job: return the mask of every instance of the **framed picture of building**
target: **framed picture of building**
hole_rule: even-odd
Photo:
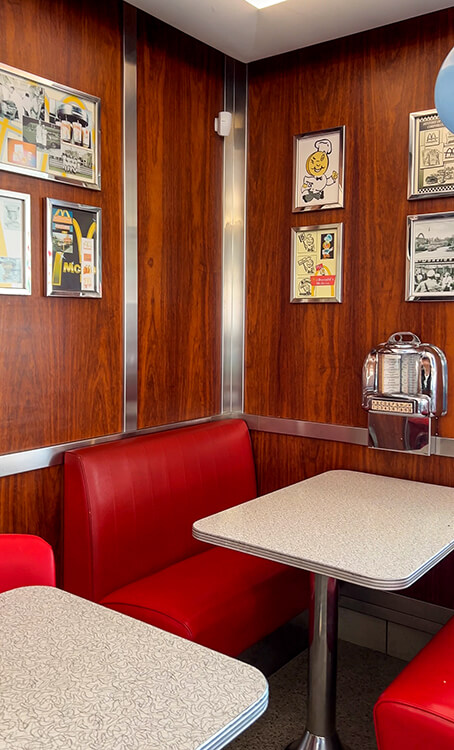
[[[306,303],[311,302],[342,302],[342,257],[343,223],[318,226],[298,227],[292,229],[291,248],[291,281],[290,302]]]
[[[75,297],[102,297],[101,274],[101,208],[65,202],[48,198],[46,201],[47,211],[46,268],[46,296]]]
[[[0,169],[46,179],[56,180],[100,190],[100,99],[0,63]]]
[[[407,251],[406,274],[406,301],[439,301],[454,300],[454,212],[408,216],[407,219]]]
[[[409,159],[408,182],[408,199],[439,197],[454,195],[454,134],[445,127],[438,116],[437,111],[434,109],[420,112],[411,113],[409,117]]]
[[[294,136],[293,201],[293,212],[298,212],[344,207],[344,154],[345,126],[321,131],[305,133]]]
[[[22,193],[4,190],[0,190],[0,294],[15,295],[31,295],[31,270],[30,195]]]

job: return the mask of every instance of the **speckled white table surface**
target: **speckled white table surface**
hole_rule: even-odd
[[[255,668],[133,619],[57,589],[45,587],[27,587],[0,594],[0,750],[171,750],[212,750],[223,747],[261,715],[267,706],[268,686],[265,677]]]
[[[352,471],[336,470],[321,474],[198,521],[193,525],[193,534],[198,539],[375,589],[396,590],[408,587],[454,548],[454,489],[435,485]]]

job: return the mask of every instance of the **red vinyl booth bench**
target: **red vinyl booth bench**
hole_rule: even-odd
[[[374,716],[378,750],[453,750],[454,746],[454,618],[452,618],[413,659],[382,694],[375,705]]]
[[[65,457],[64,536],[64,588],[68,591],[219,651],[235,656],[289,620],[307,607],[309,598],[308,573],[238,552],[204,544],[192,538],[192,525],[195,520],[256,497],[257,492],[254,461],[248,429],[244,420],[230,419],[120,440],[67,452]]]

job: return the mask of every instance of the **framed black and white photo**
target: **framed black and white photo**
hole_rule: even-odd
[[[46,179],[56,180],[100,190],[100,99],[0,63],[0,169]]]
[[[22,193],[4,190],[0,190],[0,294],[31,295],[31,272],[30,195]]]
[[[298,212],[343,207],[344,203],[343,187],[344,183],[344,152],[345,126],[321,131],[305,133],[294,136],[293,203],[293,212]]]
[[[454,135],[442,122],[438,116],[437,111],[434,109],[410,114],[409,131],[409,154],[408,195],[409,199],[437,197],[454,195]]]
[[[407,219],[407,253],[406,276],[406,301],[439,301],[454,300],[454,212],[408,216]]]
[[[46,200],[47,210],[46,273],[46,296],[75,297],[102,297],[101,274],[101,208],[49,199]]]
[[[291,251],[291,281],[290,302],[294,303],[321,302],[342,302],[342,247],[343,223],[312,226],[292,228]]]

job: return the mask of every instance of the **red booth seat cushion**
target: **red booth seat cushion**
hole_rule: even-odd
[[[389,750],[453,750],[454,746],[454,618],[452,618],[417,655],[382,694],[376,703],[374,714],[378,750]]]
[[[213,548],[114,591],[101,600],[102,604],[168,631],[230,655],[236,655],[282,624],[282,611],[289,618],[298,614],[308,604],[307,579],[301,571],[228,549]],[[289,601],[293,606],[289,612]]]

